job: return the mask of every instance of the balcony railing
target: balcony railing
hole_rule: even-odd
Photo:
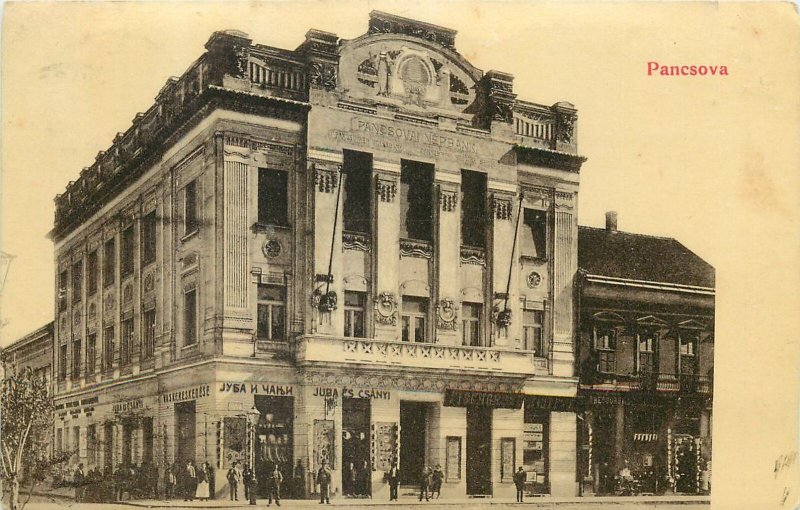
[[[381,366],[417,367],[429,369],[449,369],[527,375],[538,373],[547,374],[546,365],[537,364],[532,351],[528,351],[490,347],[474,347],[369,339],[337,337],[318,335],[308,335],[300,338],[297,344],[295,357],[298,363],[309,362],[353,363]]]
[[[713,383],[711,377],[693,374],[684,374],[664,373],[649,371],[636,374],[624,374],[604,372],[599,370],[583,371],[581,378],[582,387],[611,386],[620,391],[655,392],[664,392],[688,394],[709,395],[713,393]]]

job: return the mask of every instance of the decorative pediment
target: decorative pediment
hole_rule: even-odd
[[[620,323],[624,323],[625,321],[624,317],[616,313],[612,312],[604,311],[593,314],[593,319],[596,321],[613,322]]]
[[[678,327],[682,329],[704,330],[708,327],[704,323],[695,319],[689,319],[678,323]]]
[[[636,323],[643,326],[664,327],[668,327],[669,325],[667,322],[655,316],[651,315],[647,315],[636,319]]]

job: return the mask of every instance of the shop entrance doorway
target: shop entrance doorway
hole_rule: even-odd
[[[466,478],[468,495],[492,495],[491,469],[492,408],[478,407],[467,407],[466,452]]]
[[[185,465],[187,461],[192,460],[196,462],[195,455],[196,425],[196,402],[194,401],[175,403],[175,435],[177,442],[176,460],[180,465]]]
[[[104,468],[114,469],[113,460],[114,443],[113,438],[113,430],[114,426],[113,423],[107,423],[104,425],[103,442],[104,449],[103,454],[103,466]]]
[[[283,484],[281,488],[281,496],[294,497],[296,491],[294,486],[293,467],[293,396],[269,396],[255,395],[255,405],[260,413],[259,420],[255,430],[255,466],[258,483],[258,494],[262,497],[268,496],[268,481],[276,463],[283,476]]]
[[[370,414],[371,408],[369,399],[342,397],[342,489],[344,495],[358,497],[371,495],[371,483],[372,467],[370,463]]]
[[[400,483],[404,485],[418,485],[422,471],[426,464],[427,438],[427,426],[429,414],[429,404],[424,402],[401,401],[400,408]]]

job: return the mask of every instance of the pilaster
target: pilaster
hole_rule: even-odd
[[[438,209],[437,244],[434,248],[436,273],[435,278],[435,314],[436,342],[447,345],[460,345],[460,340],[458,336],[461,282],[460,265],[460,226],[461,213],[460,192],[460,175],[442,172],[437,166],[436,178],[437,202]]]
[[[555,196],[554,247],[553,290],[553,318],[552,375],[570,377],[574,374],[574,359],[573,348],[574,326],[573,299],[574,278],[577,271],[577,219],[575,208],[575,193],[555,190]]]
[[[492,225],[491,250],[491,270],[490,299],[486,301],[491,304],[491,309],[486,311],[492,315],[493,345],[508,346],[513,338],[516,325],[521,319],[519,311],[514,309],[514,303],[518,301],[516,280],[512,273],[519,268],[518,253],[514,246],[515,231],[517,227],[517,213],[519,209],[519,203],[516,199],[516,186],[489,181],[488,192],[491,202]],[[513,275],[509,281],[509,274]]]

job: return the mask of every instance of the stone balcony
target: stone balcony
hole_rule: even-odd
[[[546,359],[534,358],[532,351],[493,347],[475,347],[369,339],[337,337],[324,335],[306,335],[297,340],[295,358],[298,364],[321,363],[353,363],[362,365],[466,371],[512,376],[546,375],[548,371]]]

